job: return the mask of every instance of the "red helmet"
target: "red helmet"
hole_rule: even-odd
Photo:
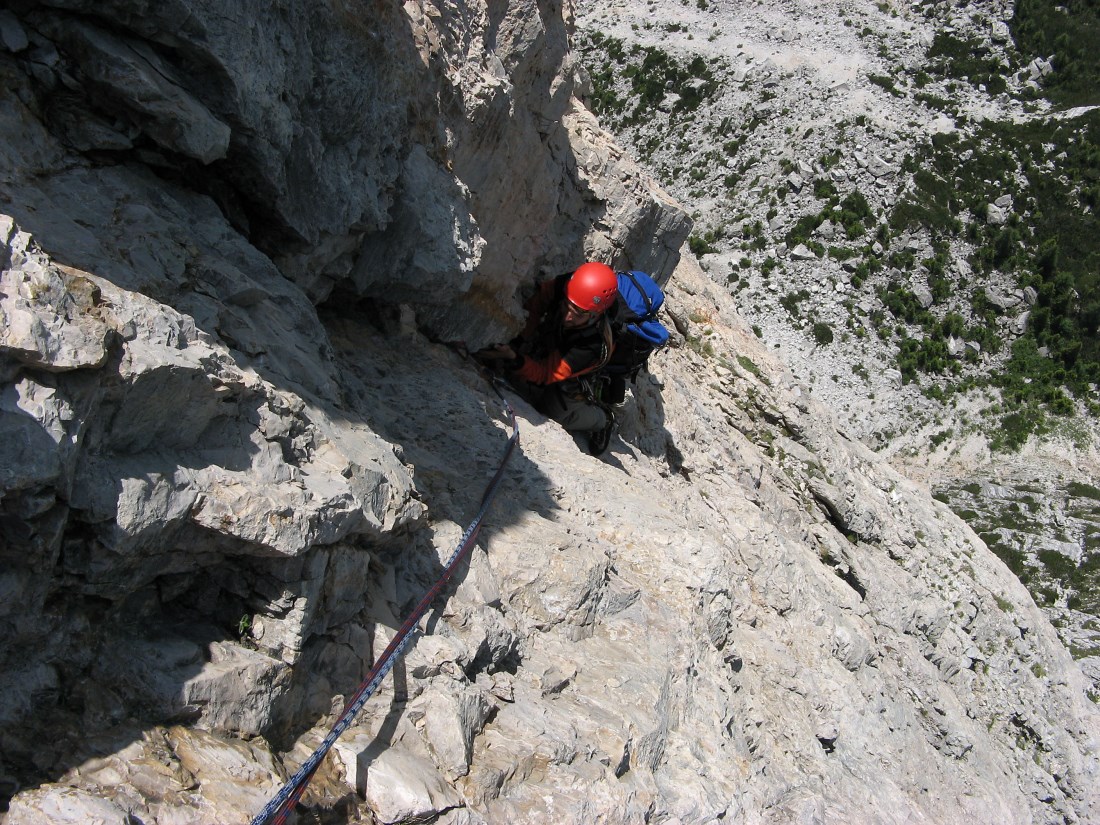
[[[595,262],[589,262],[580,266],[572,275],[566,285],[566,298],[580,310],[602,312],[609,308],[614,301],[617,294],[617,277],[614,271],[607,265]]]

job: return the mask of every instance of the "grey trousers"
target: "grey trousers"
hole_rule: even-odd
[[[559,423],[565,430],[573,432],[593,432],[601,430],[608,424],[608,417],[603,409],[582,399],[570,398],[552,389],[545,394],[543,401],[543,411],[546,415]]]

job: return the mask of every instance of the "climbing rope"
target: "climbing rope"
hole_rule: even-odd
[[[483,520],[501,483],[506,466],[519,442],[519,431],[514,412],[501,390],[502,382],[494,377],[490,377],[493,388],[502,401],[512,432],[499,467],[485,489],[478,512],[460,539],[438,580],[427,592],[406,619],[355,694],[346,705],[341,715],[321,744],[252,821],[250,825],[283,825],[297,804],[321,762],[336,741],[347,729],[412,640],[412,632],[433,601],[442,591],[458,567],[465,559],[474,545]]]

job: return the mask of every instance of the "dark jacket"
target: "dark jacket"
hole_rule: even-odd
[[[519,357],[513,367],[514,375],[528,383],[543,386],[557,384],[564,393],[572,394],[582,391],[577,377],[596,371],[604,365],[611,354],[611,333],[607,312],[603,313],[591,324],[578,328],[565,328],[562,323],[565,286],[570,274],[565,274],[541,284],[536,292],[527,303],[528,317],[524,332],[512,343]]]

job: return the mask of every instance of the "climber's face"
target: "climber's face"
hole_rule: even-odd
[[[598,314],[596,311],[588,311],[581,309],[566,299],[563,302],[562,310],[563,326],[567,328],[578,328],[586,326],[594,321]]]

